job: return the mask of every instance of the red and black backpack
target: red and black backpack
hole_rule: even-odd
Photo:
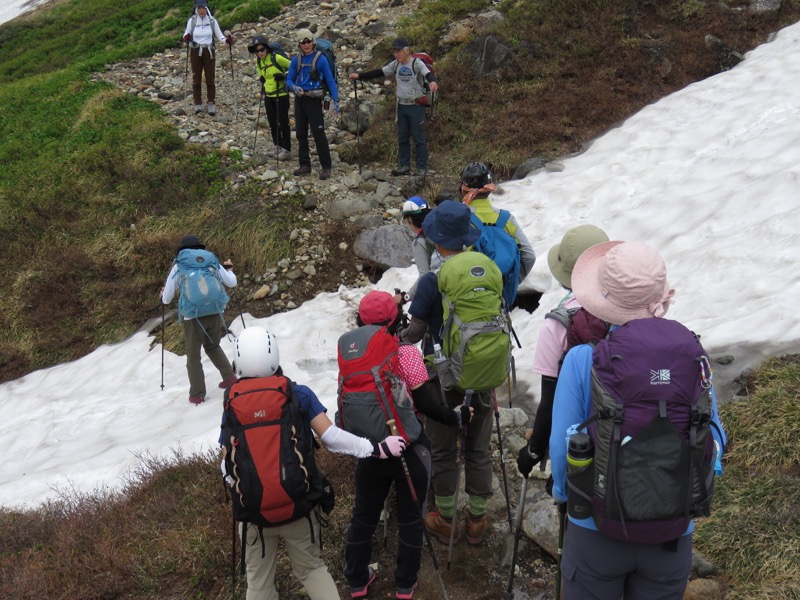
[[[222,433],[226,471],[230,479],[234,520],[262,527],[269,527],[291,522],[309,515],[322,501],[329,483],[316,467],[314,455],[316,444],[307,416],[300,408],[294,396],[294,384],[283,375],[263,378],[249,378],[238,381],[226,391],[224,404],[225,418]]]

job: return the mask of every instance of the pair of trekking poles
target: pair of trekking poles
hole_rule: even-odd
[[[189,99],[188,84],[188,76],[190,52],[190,47],[191,41],[185,42],[186,46],[185,72],[184,79],[184,97]],[[234,68],[234,64],[232,52],[232,45],[228,44],[230,55],[230,61],[232,84],[235,85]],[[226,31],[227,36],[231,35],[230,31]]]

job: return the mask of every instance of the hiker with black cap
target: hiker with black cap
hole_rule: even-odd
[[[468,496],[468,512],[466,520],[466,541],[474,546],[483,542],[488,525],[488,518],[485,514],[489,498],[493,495],[493,465],[490,446],[492,432],[493,400],[491,392],[477,392],[472,395],[471,406],[475,409],[466,434],[465,490]],[[457,463],[459,436],[459,430],[429,420],[426,424],[426,432],[430,440],[433,472],[432,485],[435,497],[436,510],[427,514],[424,519],[426,530],[444,544],[449,542],[452,526],[455,542],[458,538],[455,498],[459,467]],[[452,200],[445,200],[428,214],[423,222],[424,231],[442,257],[444,270],[448,260],[463,253],[476,243],[481,232],[471,223],[471,213],[466,205]],[[423,354],[434,355],[433,344],[443,345],[441,335],[444,316],[443,298],[439,288],[438,274],[431,271],[420,277],[416,295],[409,308],[411,317],[409,327],[399,333],[401,341],[416,343],[424,339]],[[448,389],[443,400],[446,405],[453,408],[464,403],[464,394]],[[484,254],[469,252],[477,258],[492,263]],[[443,390],[436,384],[432,390],[441,396]]]
[[[709,515],[713,472],[722,473],[718,463],[725,446],[725,433],[719,420],[709,358],[695,334],[676,321],[664,318],[676,294],[668,283],[665,262],[655,247],[639,242],[608,241],[593,245],[580,254],[569,279],[578,302],[591,314],[613,325],[608,335],[596,344],[580,344],[569,350],[561,368],[556,389],[549,449],[554,482],[553,497],[569,514],[561,563],[562,587],[567,599],[651,598],[682,600],[692,565],[692,517]]]
[[[425,118],[425,105],[418,101],[427,95],[422,82],[426,81],[431,91],[435,93],[439,90],[436,78],[424,61],[413,57],[406,38],[398,37],[392,43],[393,60],[381,68],[361,73],[355,72],[348,75],[351,80],[366,80],[395,75],[397,104],[396,112],[399,164],[392,172],[393,175],[407,175],[411,173],[411,156],[410,139],[413,138],[416,150],[416,164],[415,175],[425,176],[428,162],[428,146],[426,141],[424,128]]]
[[[365,356],[369,362],[386,361],[373,367],[376,373],[382,374],[384,363],[392,374],[384,376],[388,385],[390,376],[402,384],[409,397],[411,410],[402,414],[410,421],[402,430],[409,439],[402,459],[377,460],[373,457],[359,458],[355,473],[356,497],[347,537],[344,574],[348,581],[353,599],[365,597],[376,576],[376,571],[369,566],[372,560],[372,539],[388,494],[393,482],[395,486],[399,535],[396,565],[394,574],[395,598],[402,600],[412,599],[416,590],[423,544],[423,528],[422,515],[426,502],[431,470],[430,444],[414,412],[415,409],[446,428],[458,429],[464,420],[469,421],[470,410],[463,407],[448,408],[441,404],[428,383],[428,373],[419,350],[411,344],[399,344],[395,336],[402,314],[393,296],[389,292],[372,290],[360,300],[356,322],[360,329],[340,339],[340,353],[343,345],[349,350],[354,337],[372,326],[372,337],[363,352],[368,353],[373,341],[382,349],[382,355]],[[355,392],[359,399],[355,409],[363,414],[367,408],[364,399],[367,391]],[[341,378],[349,374],[341,368],[347,361],[340,360],[340,386],[344,392],[349,387]],[[345,426],[351,419],[345,414],[341,419]],[[351,375],[357,377],[359,366]],[[341,408],[337,418],[345,411]],[[353,359],[360,366],[359,358]]]
[[[213,253],[207,251],[204,244],[194,235],[188,234],[181,239],[177,255],[161,292],[161,301],[167,305],[173,300],[176,290],[180,290],[179,309],[179,318],[184,330],[184,341],[187,371],[190,385],[189,402],[196,405],[204,403],[206,394],[205,378],[201,358],[201,347],[219,372],[222,379],[218,386],[225,390],[237,380],[230,363],[219,343],[226,328],[222,314],[229,298],[222,287],[233,288],[238,284],[230,258],[221,264]]]
[[[216,115],[215,98],[216,91],[215,80],[215,39],[222,43],[231,45],[235,42],[232,36],[223,34],[216,20],[211,14],[207,0],[195,0],[194,14],[188,19],[183,39],[190,49],[189,53],[192,70],[192,89],[195,115],[202,114],[202,79],[205,74],[208,115]]]
[[[295,34],[301,52],[292,58],[286,78],[287,90],[295,95],[294,113],[295,117],[295,130],[299,152],[299,168],[292,173],[297,176],[311,173],[311,162],[308,138],[309,128],[314,139],[321,167],[319,178],[324,181],[330,178],[332,166],[332,160],[325,130],[323,101],[326,86],[333,103],[333,111],[338,115],[340,111],[337,83],[327,59],[322,53],[317,51],[312,32],[308,29],[301,29]]]
[[[289,95],[285,84],[286,74],[291,61],[285,56],[273,49],[265,36],[258,35],[253,37],[248,49],[249,53],[256,56],[256,69],[263,88],[263,94],[265,109],[275,149],[275,157],[279,160],[288,160],[291,156],[291,129],[289,119]]]

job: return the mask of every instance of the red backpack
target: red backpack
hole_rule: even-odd
[[[429,88],[428,82],[422,77],[418,73],[416,65],[416,60],[422,61],[433,74],[436,75],[433,58],[427,52],[418,52],[411,55],[414,60],[412,63],[412,69],[417,76],[422,86],[425,91],[425,95],[417,99],[417,104],[430,107],[433,111],[433,106],[436,100],[436,94],[432,92]]]
[[[399,341],[383,326],[367,325],[342,335],[338,342],[339,383],[338,388],[338,409],[335,416],[335,422],[341,429],[378,443],[391,434],[387,421],[394,420],[399,434],[409,443],[416,441],[421,433],[421,425],[414,412],[413,404],[404,385],[397,377]]]
[[[315,442],[308,418],[294,398],[294,384],[283,375],[263,378],[249,378],[238,381],[226,391],[224,403],[225,417],[222,434],[226,470],[231,478],[233,515],[236,520],[262,527],[275,526],[309,516],[313,509],[324,500],[329,482],[317,469],[314,456]]]

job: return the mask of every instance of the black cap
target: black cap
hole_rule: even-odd
[[[401,49],[409,47],[409,43],[407,39],[402,37],[398,37],[393,41],[392,46],[393,50]]]
[[[188,249],[205,249],[205,246],[196,236],[191,234],[187,234],[181,238],[179,250]]]

